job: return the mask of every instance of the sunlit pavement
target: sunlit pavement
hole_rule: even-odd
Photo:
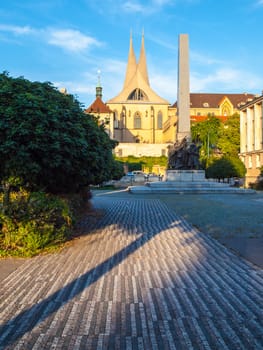
[[[0,349],[160,349],[177,349],[181,350],[198,349],[242,349],[246,350],[263,349],[263,270],[233,254],[216,241],[193,228],[157,199],[145,199],[136,197],[122,198],[105,196],[102,194],[93,198],[94,205],[98,208],[105,210],[105,214],[95,227],[85,226],[86,235],[76,240],[68,248],[57,254],[41,256],[28,260],[1,282],[0,299],[1,320],[0,337]]]

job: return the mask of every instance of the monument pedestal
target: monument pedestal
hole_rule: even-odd
[[[255,191],[251,189],[246,189],[234,187],[230,187],[230,184],[220,183],[215,181],[207,180],[205,177],[205,170],[167,170],[163,180],[164,181],[148,182],[143,186],[129,186],[128,189],[130,193],[139,194],[155,193],[176,194],[207,194],[211,193],[230,194],[248,194],[255,193]]]
[[[170,169],[172,170],[166,170],[166,175],[165,173],[164,181],[171,181],[190,182],[194,182],[207,181],[205,177],[205,171],[203,170],[176,170]]]

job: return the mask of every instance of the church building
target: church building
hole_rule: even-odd
[[[114,138],[120,143],[116,150],[117,155],[122,156],[136,153],[138,155],[158,155],[167,154],[167,148],[163,136],[163,126],[169,117],[169,113],[175,113],[175,110],[169,111],[170,103],[158,95],[150,86],[148,74],[144,41],[144,35],[142,35],[140,54],[139,58],[137,62],[133,47],[132,35],[130,38],[130,44],[125,78],[122,90],[117,96],[107,101],[107,106],[113,111],[114,115],[113,125],[114,131]]]
[[[178,109],[177,100],[173,105],[168,101],[160,96],[151,88],[148,73],[144,37],[143,33],[142,38],[139,58],[137,62],[134,52],[132,34],[130,37],[129,50],[126,71],[123,87],[120,93],[106,102],[102,102],[102,88],[100,84],[100,77],[96,89],[96,100],[84,111],[89,114],[94,114],[98,117],[100,122],[105,124],[106,130],[112,138],[120,142],[114,151],[117,156],[122,157],[130,155],[139,156],[159,156],[168,154],[169,145],[173,145],[177,137]],[[191,123],[204,121],[210,116],[214,116],[218,118],[223,122],[235,113],[239,113],[239,108],[242,103],[254,98],[253,94],[244,93],[240,94],[226,93],[189,93],[190,106],[189,110]],[[177,87],[175,81],[174,94],[176,98]]]

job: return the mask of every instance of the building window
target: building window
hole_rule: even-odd
[[[134,118],[134,129],[141,129],[141,117],[139,113],[137,112],[136,111]]]
[[[230,114],[230,109],[226,106],[224,106],[222,110],[223,117],[224,116],[229,116]]]
[[[113,119],[114,117],[113,124],[114,129],[118,129],[119,128],[118,113],[115,109],[114,114],[114,116]]]
[[[128,100],[139,100],[148,101],[148,98],[144,91],[138,88],[137,88],[135,89],[134,89],[128,97]]]
[[[261,167],[260,159],[260,155],[258,153],[256,156],[256,167],[259,168]]]
[[[159,111],[157,117],[157,129],[162,129],[163,119],[162,113],[163,112]]]
[[[252,157],[253,156],[249,155],[248,160],[248,168],[252,168]]]

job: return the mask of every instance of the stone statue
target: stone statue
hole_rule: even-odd
[[[185,170],[192,169],[196,169],[194,170],[200,169],[199,156],[199,151],[200,147],[196,146],[196,144],[192,142],[189,144],[186,137],[184,138],[183,138],[181,142],[177,141],[176,142],[173,147],[171,146],[169,147],[168,154],[168,169]]]
[[[188,156],[187,165],[189,169],[200,169],[199,156],[199,154],[200,146],[198,146],[194,143],[192,143],[189,145],[188,152]]]

